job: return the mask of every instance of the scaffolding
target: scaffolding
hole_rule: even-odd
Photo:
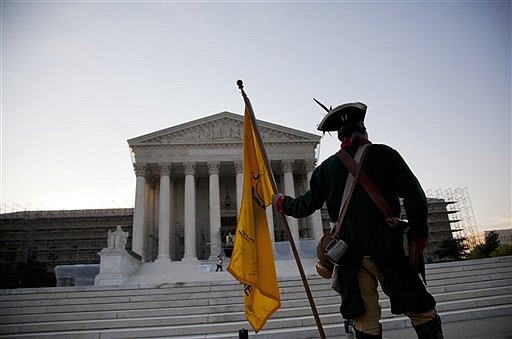
[[[447,204],[447,210],[450,212],[452,229],[455,238],[466,238],[466,240],[471,249],[483,242],[479,234],[478,229],[467,187],[462,188],[448,189],[425,190],[427,197],[443,199]]]

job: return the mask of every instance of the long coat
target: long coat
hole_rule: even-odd
[[[344,318],[350,319],[365,312],[357,282],[357,273],[363,256],[371,256],[384,276],[385,284],[384,288],[390,295],[392,312],[398,314],[409,312],[418,313],[427,311],[435,307],[435,300],[426,290],[420,278],[409,266],[402,249],[402,231],[389,228],[384,215],[371,199],[361,186],[357,183],[341,228],[340,236],[350,247],[343,257],[338,273],[337,282],[341,287],[342,302],[340,310]],[[410,228],[409,232],[419,237],[428,237],[426,196],[417,179],[398,152],[387,145],[371,144],[363,161],[362,169],[391,206],[394,216],[400,217],[400,198],[402,198]],[[325,203],[332,223],[337,221],[348,170],[337,156],[333,155],[324,161],[314,170],[309,184],[311,189],[297,198],[288,197],[284,202],[284,213],[297,218],[309,216]],[[348,147],[344,149],[353,157],[357,151],[356,147]]]

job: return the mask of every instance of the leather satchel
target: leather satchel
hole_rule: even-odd
[[[339,234],[341,230],[341,225],[345,216],[351,196],[357,182],[360,170],[360,165],[359,168],[354,174],[349,170],[341,203],[339,216],[334,228],[332,229],[330,233],[326,234],[322,237],[317,245],[316,250],[317,257],[318,259],[315,265],[317,273],[324,278],[331,279],[334,271],[335,265],[331,260],[327,258],[326,253],[331,247],[335,245],[338,240]],[[359,147],[353,160],[357,163],[361,164],[367,149],[367,147],[370,145],[366,144]]]

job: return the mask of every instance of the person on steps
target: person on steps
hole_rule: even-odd
[[[388,145],[370,143],[364,122],[367,106],[359,102],[344,104],[330,110],[317,127],[321,131],[336,131],[342,147],[353,158],[360,145],[368,144],[361,169],[377,188],[391,207],[394,217],[388,219],[359,184],[355,186],[341,227],[340,238],[348,244],[348,249],[337,264],[337,273],[333,281],[341,295],[340,311],[344,318],[353,320],[357,339],[382,338],[381,317],[377,288],[379,283],[389,297],[393,314],[404,314],[409,317],[419,339],[443,339],[441,320],[435,309],[436,301],[426,288],[418,273],[424,268],[423,253],[427,243],[428,234],[426,197],[419,182],[399,153]],[[349,170],[335,154],[323,161],[314,171],[309,182],[309,190],[299,197],[290,197],[278,192],[274,197],[273,204],[280,213],[297,218],[309,216],[325,204],[331,221],[336,222]],[[409,255],[403,252],[403,230],[393,226],[401,215],[399,199],[402,199],[408,221]]]

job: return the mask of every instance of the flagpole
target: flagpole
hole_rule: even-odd
[[[299,270],[304,287],[310,304],[321,339],[325,339],[326,338],[320,318],[314,302],[312,294],[308,283],[305,274],[291,231],[286,218],[284,215],[279,213],[281,216],[296,263]],[[257,123],[255,117],[252,105],[243,88],[243,81],[238,79],[237,84],[242,94],[245,104],[248,108],[251,120],[255,131],[256,137],[260,150],[261,150],[266,167],[269,172],[268,174],[274,193],[278,192],[276,183],[272,171],[266,150],[264,147]]]

